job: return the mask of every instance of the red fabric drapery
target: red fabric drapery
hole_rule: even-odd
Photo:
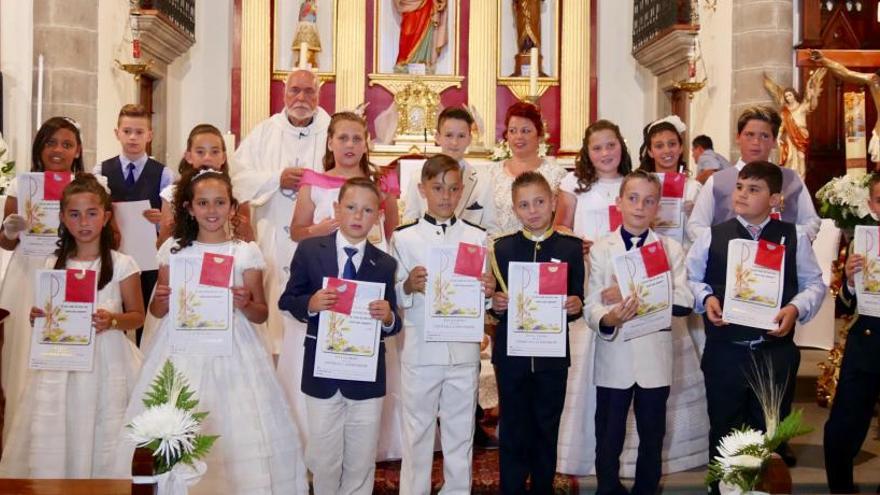
[[[424,0],[421,6],[410,12],[404,13],[401,17],[400,48],[398,56],[396,60],[396,64],[406,64],[411,58],[422,42],[429,31],[429,24],[432,20],[432,16],[434,4],[434,0]]]

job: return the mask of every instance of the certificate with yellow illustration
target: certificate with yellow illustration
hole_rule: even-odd
[[[17,203],[19,214],[24,217],[27,223],[27,229],[21,234],[21,248],[23,253],[28,256],[49,256],[57,249],[58,231],[60,224],[60,202],[58,196],[53,199],[53,194],[46,194],[46,180],[52,181],[56,179],[69,181],[69,174],[51,174],[47,175],[41,172],[19,173],[18,180]]]
[[[660,205],[654,226],[654,230],[658,233],[674,239],[681,243],[684,237],[684,218],[683,211],[684,199],[682,194],[673,194],[669,195],[663,194],[660,199]],[[667,183],[667,178],[678,178],[680,174],[672,174],[656,173],[662,185],[667,187],[661,188],[665,192],[671,189],[676,191],[676,187],[670,187]]]
[[[722,317],[724,321],[760,329],[771,330],[778,328],[778,323],[773,322],[781,308],[784,274],[784,246],[772,244],[769,246],[774,250],[779,250],[772,268],[758,262],[764,252],[760,247],[762,242],[743,239],[734,239],[729,242],[726,275],[726,286]]]
[[[672,283],[671,272],[667,269],[659,273],[649,273],[642,250],[637,249],[629,251],[614,258],[613,262],[614,270],[622,297],[626,298],[632,295],[639,299],[635,317],[621,325],[620,333],[624,340],[629,340],[662,330],[670,328],[672,315]],[[654,243],[645,247],[658,246],[660,243]]]
[[[426,286],[425,341],[470,342],[481,342],[484,334],[484,296],[480,278],[454,273],[459,246],[434,246],[429,249],[427,268],[428,277]],[[477,245],[473,249],[481,249]]]
[[[340,294],[339,301],[346,301],[345,308],[338,311],[330,310],[320,311],[319,319],[315,360],[313,373],[315,377],[371,382],[376,382],[381,331],[381,322],[371,317],[369,311],[370,302],[384,298],[385,284],[379,283],[330,278],[324,277],[323,288],[331,287]]]
[[[880,226],[856,226],[853,247],[853,254],[861,254],[864,259],[862,270],[856,273],[853,281],[856,289],[858,312],[861,315],[880,317]]]
[[[95,272],[86,270],[71,270],[71,276],[77,277],[85,283],[84,290],[72,297],[68,297],[68,270],[37,270],[36,274],[35,297],[33,305],[43,310],[45,317],[35,318],[31,341],[29,365],[31,369],[74,371],[91,371],[93,366],[95,330],[92,324],[92,316],[95,310],[97,288]]]
[[[566,294],[550,293],[541,290],[541,265],[557,265],[557,270],[568,271],[563,263],[545,263],[511,262],[508,269],[508,286],[507,355],[512,356],[541,357],[565,357],[567,340],[567,321],[564,307]]]
[[[171,255],[169,261],[169,283],[171,290],[169,315],[172,332],[171,346],[173,354],[228,356],[232,355],[233,344],[231,328],[233,317],[232,295],[229,285],[220,287],[201,283],[204,259],[210,261],[212,253],[206,253],[205,256],[179,255]]]

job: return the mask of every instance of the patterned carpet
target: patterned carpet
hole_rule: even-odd
[[[473,477],[472,494],[496,494],[500,492],[499,481],[499,461],[498,450],[491,450],[475,449],[473,463]],[[400,461],[388,461],[378,463],[373,494],[388,495],[399,493],[400,469]],[[578,482],[576,477],[558,474],[554,482],[556,494],[573,494],[578,493]],[[442,485],[442,454],[436,453],[434,459],[432,477],[433,494],[437,492]]]

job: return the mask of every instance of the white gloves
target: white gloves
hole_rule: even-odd
[[[19,234],[27,228],[27,222],[23,216],[16,214],[10,214],[3,220],[3,234],[8,240],[18,240]]]

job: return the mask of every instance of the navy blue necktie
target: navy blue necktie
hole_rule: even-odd
[[[127,171],[128,171],[127,175],[125,179],[126,186],[130,188],[134,186],[136,181],[134,176],[135,164],[130,162],[127,167]]]
[[[343,247],[344,250],[348,258],[344,266],[343,271],[342,278],[345,279],[354,280],[356,276],[356,269],[353,260],[353,256],[359,251],[355,248],[349,247]]]

